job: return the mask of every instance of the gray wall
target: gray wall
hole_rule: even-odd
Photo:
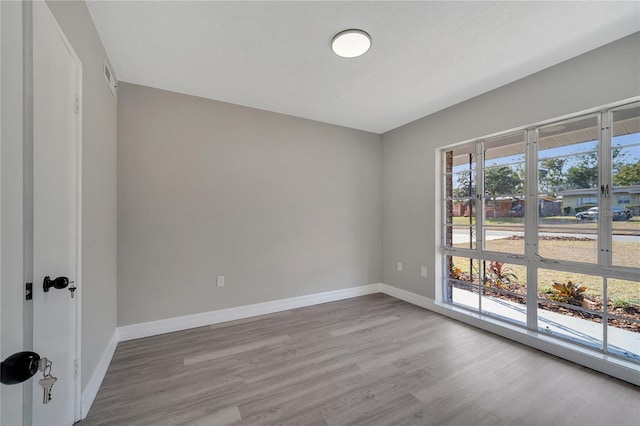
[[[378,135],[292,117],[125,83],[119,85],[118,124],[118,325],[125,325],[381,282],[381,139]],[[225,287],[216,288],[216,275],[225,275]]]
[[[80,290],[82,297],[82,385],[84,389],[115,330],[116,324],[116,281],[117,277],[116,252],[117,224],[116,217],[116,115],[117,100],[111,93],[103,76],[103,63],[106,58],[106,53],[84,2],[51,1],[47,3],[82,63],[83,72],[82,115],[82,207],[83,211],[82,232],[82,286]]]
[[[438,148],[454,143],[596,107],[640,95],[640,32],[632,35],[508,85],[482,95],[384,134],[383,141],[383,283],[435,299],[435,286],[440,285],[435,273],[438,245],[435,230],[438,226],[435,208],[441,195],[437,185],[436,166],[439,160]],[[420,265],[428,266],[428,278],[420,278]],[[403,262],[404,272],[396,272],[397,261]]]

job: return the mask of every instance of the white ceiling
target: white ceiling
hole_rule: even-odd
[[[87,4],[116,74],[119,80],[379,133],[384,132],[516,80],[640,30],[640,2],[577,2],[534,2],[336,1],[258,2],[240,1],[91,1]],[[330,51],[330,40],[337,32],[351,28],[363,29],[372,36],[372,48],[363,57],[351,59],[340,58]]]

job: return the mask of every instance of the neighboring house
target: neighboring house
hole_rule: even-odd
[[[514,200],[511,198],[504,198],[498,197],[497,199],[491,200],[486,200],[485,215],[488,218],[512,217],[512,209],[518,202],[518,200]]]
[[[541,216],[556,216],[562,214],[562,201],[555,198],[555,197],[548,195],[540,195],[538,198],[538,206],[539,212]]]
[[[470,204],[466,202],[464,203],[454,203],[453,206],[453,216],[457,217],[462,216],[467,217],[474,214],[475,211],[472,204],[472,206],[468,205]]]
[[[576,214],[575,209],[586,204],[598,204],[598,190],[594,188],[587,188],[585,189],[576,189],[559,192],[558,195],[562,197],[562,202],[563,208],[570,207],[569,214]],[[614,187],[611,195],[613,206],[628,208],[635,206],[640,206],[640,185]]]
[[[498,197],[494,200],[486,200],[485,217],[490,218],[519,217],[523,217],[524,212],[525,200],[515,199],[508,197]],[[538,199],[538,208],[541,215],[546,216],[562,215],[562,201],[548,195],[540,195]],[[453,216],[461,216],[468,217],[470,208],[469,203],[454,203],[453,208]]]

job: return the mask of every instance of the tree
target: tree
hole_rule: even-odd
[[[567,189],[593,188],[597,188],[598,184],[598,159],[596,153],[589,153],[578,156],[578,163],[570,167],[567,171],[566,177]],[[612,148],[612,168],[619,171],[626,168],[627,165],[624,161],[624,157],[629,153],[619,148]],[[632,176],[628,176],[630,180],[633,180]]]
[[[506,195],[517,194],[522,192],[524,182],[517,171],[507,166],[498,166],[485,169],[484,180],[484,185],[485,193],[491,196],[492,201],[499,195]],[[497,217],[497,211],[494,207],[493,212],[494,217]]]
[[[453,196],[459,198],[468,198],[468,200],[463,202],[457,202],[467,207],[462,211],[467,210],[465,214],[471,219],[473,215],[473,211],[475,207],[476,185],[475,179],[475,174],[468,172],[460,173],[457,178],[457,186],[453,190]]]
[[[457,177],[457,186],[454,187],[453,192],[453,196],[458,198],[467,197],[474,198],[476,194],[476,183],[474,177],[476,176],[470,172],[466,172],[464,173],[460,173]]]
[[[494,198],[498,195],[518,194],[522,192],[524,182],[515,170],[507,166],[499,166],[485,169],[484,181],[485,193]]]
[[[570,167],[567,171],[566,177],[567,189],[592,188],[596,188],[598,183],[598,163],[596,153],[589,153],[591,154],[586,154],[579,157],[579,163]]]
[[[624,161],[624,157],[630,152],[621,148],[613,148],[612,151],[612,170],[616,170],[628,164]]]
[[[546,159],[539,162],[539,187],[541,192],[555,192],[563,190],[565,187],[565,183],[566,175],[563,170],[567,160],[565,159],[556,158],[552,159]]]
[[[627,164],[619,165],[614,172],[613,181],[614,186],[623,186],[640,185],[640,159],[634,164]]]

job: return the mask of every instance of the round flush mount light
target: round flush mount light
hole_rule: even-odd
[[[371,38],[369,34],[364,31],[356,29],[350,29],[341,32],[335,35],[332,40],[331,46],[334,53],[341,57],[348,58],[352,58],[360,56],[366,53],[371,48]]]

